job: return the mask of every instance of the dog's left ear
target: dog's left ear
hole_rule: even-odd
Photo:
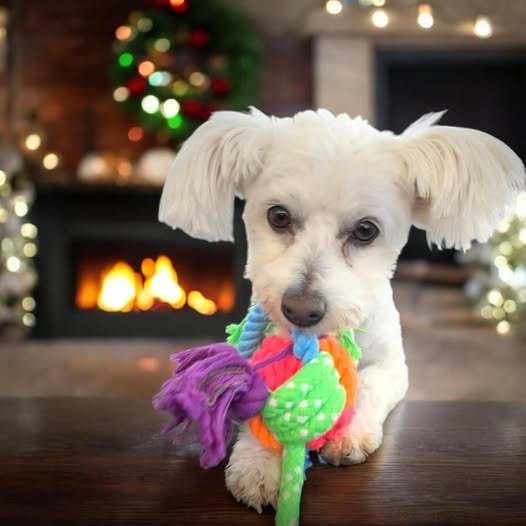
[[[401,135],[395,138],[395,151],[400,155],[403,162],[406,176],[415,189],[414,225],[427,231],[428,242],[445,247],[468,249],[473,240],[486,241],[515,200],[519,191],[525,186],[525,172],[523,163],[517,155],[501,141],[483,132],[471,129],[445,126],[432,126],[442,116],[443,112],[424,116],[411,126]]]
[[[261,170],[265,150],[270,138],[271,118],[252,108],[249,114],[229,111],[217,112],[206,122],[199,127],[183,145],[176,158],[164,185],[159,210],[159,220],[174,228],[180,228],[190,235],[210,241],[233,241],[232,229],[235,194],[242,193],[244,185]]]

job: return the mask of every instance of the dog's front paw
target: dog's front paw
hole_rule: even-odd
[[[367,456],[376,451],[382,442],[383,434],[381,425],[375,425],[366,421],[358,413],[354,417],[352,422],[345,434],[338,439],[329,441],[321,450],[321,456],[328,462],[336,466],[343,465],[359,464],[365,462]]]
[[[264,505],[271,505],[276,509],[280,482],[281,467],[280,456],[270,449],[264,447],[247,431],[242,431],[238,440],[235,445],[225,472],[226,486],[235,498],[250,507],[255,508],[260,514]]]

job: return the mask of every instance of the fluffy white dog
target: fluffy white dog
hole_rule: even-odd
[[[411,224],[426,230],[429,243],[467,250],[473,240],[486,241],[524,185],[524,166],[515,153],[501,141],[485,133],[470,129],[435,125],[442,114],[425,115],[400,135],[376,130],[360,117],[352,119],[344,114],[336,116],[325,110],[301,112],[291,118],[268,117],[254,108],[249,113],[217,112],[191,136],[179,152],[163,191],[159,214],[160,220],[191,235],[211,241],[232,239],[233,205],[236,193],[246,199],[244,214],[249,247],[246,274],[253,284],[253,300],[263,305],[278,328],[287,332],[297,326],[312,334],[332,333],[344,328],[364,328],[357,336],[364,355],[360,365],[357,414],[344,438],[327,444],[321,454],[335,465],[361,463],[382,443],[384,419],[406,393],[408,380],[398,312],[393,302],[390,280],[400,252],[406,242]],[[245,430],[241,431],[226,471],[226,484],[236,498],[261,511],[262,505],[275,504],[279,486],[280,460],[273,451],[264,448]]]

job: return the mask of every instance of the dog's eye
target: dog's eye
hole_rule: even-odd
[[[267,218],[270,225],[273,229],[279,232],[282,232],[288,229],[291,223],[291,219],[288,210],[281,206],[277,205],[268,209],[267,214]]]
[[[368,220],[360,220],[356,225],[353,230],[351,234],[351,240],[356,244],[362,245],[366,245],[370,243],[377,237],[379,233],[379,229],[372,221]]]

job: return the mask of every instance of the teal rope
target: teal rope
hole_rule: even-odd
[[[249,358],[259,346],[264,336],[265,330],[269,321],[268,316],[262,306],[258,304],[252,306],[249,310],[246,320],[243,325],[241,334],[239,339],[238,348],[239,353],[245,358]]]

